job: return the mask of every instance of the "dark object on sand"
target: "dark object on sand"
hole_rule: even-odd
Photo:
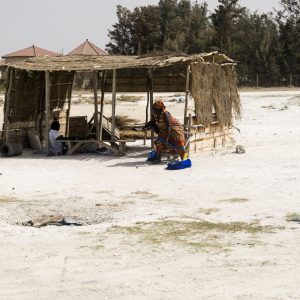
[[[3,157],[8,157],[21,155],[23,152],[23,146],[20,144],[3,144],[1,148],[1,153]]]
[[[295,216],[290,218],[287,220],[290,222],[296,222],[300,224],[300,216]]]
[[[82,226],[82,224],[71,218],[59,215],[55,216],[51,215],[49,216],[43,216],[42,218],[30,220],[21,224],[24,226],[30,226],[38,228],[51,225],[56,226]]]
[[[245,152],[245,148],[243,147],[244,146],[238,145],[236,147],[236,153],[239,154],[244,154]]]

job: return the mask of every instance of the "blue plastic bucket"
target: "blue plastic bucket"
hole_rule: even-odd
[[[182,169],[189,168],[192,166],[192,163],[190,159],[188,157],[188,159],[180,161],[172,162],[168,163],[167,165],[167,169],[172,170],[178,170]]]

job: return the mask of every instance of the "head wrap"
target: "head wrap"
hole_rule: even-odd
[[[165,107],[164,103],[160,100],[156,100],[153,105],[153,108],[157,109],[161,109],[164,110],[165,108]]]

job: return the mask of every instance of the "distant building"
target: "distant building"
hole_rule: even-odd
[[[8,63],[25,60],[25,59],[35,57],[54,56],[58,56],[58,54],[48,50],[33,45],[29,47],[18,51],[7,54],[2,56],[2,60],[0,62],[0,80],[3,76],[3,73],[5,68],[5,64]]]
[[[5,62],[4,60],[0,60],[0,81],[3,77],[3,72],[5,68],[5,64],[4,66]]]
[[[92,43],[91,43],[87,38],[86,41],[77,47],[67,54],[68,56],[75,55],[98,56],[109,55],[107,52],[101,49]]]
[[[87,39],[84,42],[67,54],[67,56],[77,56],[75,55],[82,56],[105,56],[109,55],[107,52],[101,49],[92,43]],[[78,88],[84,89],[88,89],[93,87],[93,76],[92,74],[82,73],[81,74],[77,73],[75,76],[74,81],[75,86]]]

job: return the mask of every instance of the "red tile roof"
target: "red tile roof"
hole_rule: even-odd
[[[77,47],[67,54],[68,55],[96,55],[94,56],[103,55],[109,55],[107,52],[99,48],[92,43],[88,41],[88,38],[86,41]]]
[[[5,60],[0,60],[0,67],[5,65]]]
[[[15,52],[4,55],[2,58],[21,57],[33,57],[50,56],[58,56],[58,54],[44,49],[38,47],[34,45],[33,45],[29,47]]]

